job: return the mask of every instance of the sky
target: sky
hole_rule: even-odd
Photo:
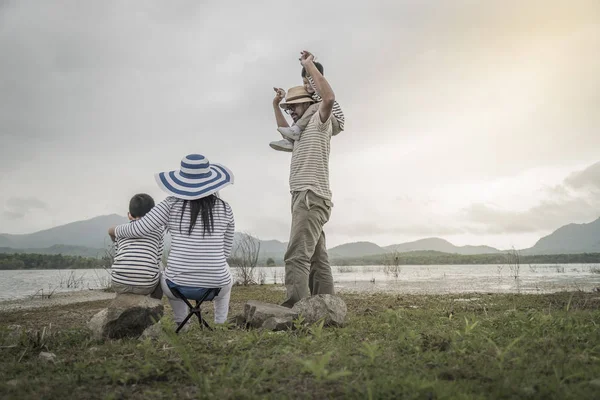
[[[329,247],[352,241],[371,241],[383,246],[432,236],[444,238],[457,245],[488,245],[500,248],[526,248],[564,224],[592,222],[600,215],[600,1],[435,0],[252,2],[178,0],[102,1],[0,0],[0,233],[26,233],[111,213],[126,215],[130,196],[144,191],[160,201],[167,197],[155,184],[154,173],[176,169],[184,155],[198,153],[233,170],[236,182],[219,193],[233,208],[237,229],[264,239],[289,240],[290,219],[289,154],[272,150],[268,142],[280,139],[272,111],[273,86],[287,88],[302,84],[298,59],[301,49],[314,52],[346,116],[345,131],[331,140],[330,177],[334,206],[325,230]]]

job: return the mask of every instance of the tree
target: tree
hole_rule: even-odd
[[[255,271],[258,261],[260,249],[260,241],[247,233],[241,233],[236,247],[233,253],[232,264],[236,266],[240,281],[244,286],[252,284],[256,284]]]
[[[401,264],[400,254],[397,250],[390,253],[386,254],[384,262],[384,273],[387,275],[391,274],[396,278],[398,278],[401,270],[400,264]]]
[[[273,258],[268,258],[266,262],[266,264],[268,267],[272,267],[275,266],[275,260],[274,262]]]

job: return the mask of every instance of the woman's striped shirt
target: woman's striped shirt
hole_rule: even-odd
[[[169,197],[156,206],[140,220],[118,226],[115,231],[116,237],[142,237],[163,226],[171,235],[171,246],[165,271],[166,278],[179,285],[206,288],[223,287],[230,284],[232,279],[227,259],[230,255],[232,250],[235,225],[232,210],[228,203],[219,199],[215,203],[213,211],[214,230],[210,233],[203,234],[203,224],[200,214],[190,235],[188,233],[190,218],[190,203],[186,207],[182,217],[184,200],[173,197]]]

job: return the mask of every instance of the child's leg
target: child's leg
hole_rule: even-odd
[[[226,322],[228,314],[230,298],[233,282],[227,286],[223,287],[219,293],[219,295],[214,298],[214,316],[216,324],[221,324]]]
[[[295,124],[290,127],[280,127],[277,129],[282,135],[285,139],[289,140],[292,144],[291,148],[293,148],[293,143],[299,140],[302,132],[306,127],[312,117],[319,108],[319,104],[312,104],[305,112],[299,120]]]
[[[294,125],[298,127],[302,131],[305,129],[309,122],[312,117],[319,108],[319,103],[315,103],[310,106],[302,116]]]
[[[150,293],[150,297],[156,299],[161,300],[163,295],[162,284],[161,286],[160,279],[159,280],[153,291]],[[161,276],[162,274],[158,275]]]

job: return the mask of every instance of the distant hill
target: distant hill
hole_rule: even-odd
[[[109,242],[107,230],[110,226],[128,222],[126,217],[113,214],[75,222],[30,234],[17,235],[7,234],[0,234],[0,253],[21,252],[51,254],[98,256]],[[504,252],[490,246],[456,246],[444,239],[434,237],[382,247],[374,243],[365,241],[343,244],[329,249],[331,259],[346,259],[374,256],[396,251],[403,253],[430,251],[461,255],[497,254]],[[595,253],[600,253],[600,218],[587,224],[569,224],[542,238],[532,247],[519,252],[524,255]],[[282,262],[288,244],[277,240],[261,240],[260,258],[263,262],[268,258],[272,258],[278,263]],[[236,232],[234,239],[234,249],[239,242],[242,233]],[[170,238],[167,234],[165,241],[168,250],[170,243]]]
[[[386,250],[374,243],[370,242],[366,242],[358,242],[343,244],[330,249],[328,251],[330,257],[361,257],[371,255],[382,254],[386,252]]]
[[[8,247],[16,249],[38,249],[47,248],[57,245],[79,246],[97,249],[104,248],[106,243],[110,241],[107,232],[110,226],[116,225],[128,222],[126,217],[113,214],[75,222],[45,230],[29,234],[11,235],[13,234],[0,234],[0,247]]]
[[[439,238],[426,238],[419,240],[400,244],[392,245],[384,247],[385,251],[390,252],[396,251],[401,252],[426,251],[436,251],[446,253],[452,253],[464,255],[485,254],[492,254],[502,252],[495,248],[487,246],[456,246],[446,240]]]
[[[268,258],[283,259],[283,256],[287,248],[287,243],[282,242],[277,240],[260,240],[260,247],[259,258],[265,260]],[[233,251],[234,253],[242,238],[242,232],[235,232],[234,236],[234,240]],[[259,239],[253,238],[255,242]]]
[[[542,238],[532,247],[521,251],[522,254],[563,254],[586,253],[596,253],[600,252],[600,217],[593,222],[581,224],[570,224],[563,226],[552,233]]]

